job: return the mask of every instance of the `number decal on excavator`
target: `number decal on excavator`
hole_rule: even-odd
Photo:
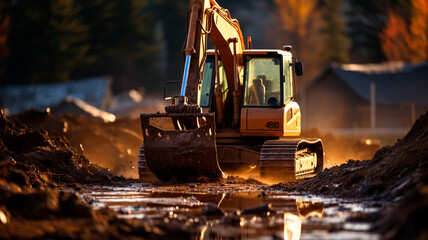
[[[279,122],[276,122],[270,121],[266,123],[266,127],[271,129],[275,128],[279,128]]]

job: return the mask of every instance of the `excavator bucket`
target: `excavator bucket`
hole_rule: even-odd
[[[148,168],[155,174],[157,178],[166,182],[171,181],[194,181],[200,179],[204,179],[217,180],[223,177],[223,173],[218,165],[215,132],[215,122],[214,114],[192,113],[160,113],[156,114],[140,114],[144,143],[144,148],[145,156]]]

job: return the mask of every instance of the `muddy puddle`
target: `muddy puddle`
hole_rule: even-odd
[[[139,183],[134,183],[127,186],[120,187],[114,186],[92,186],[81,192],[86,201],[96,208],[107,206],[117,212],[120,218],[129,219],[140,219],[148,222],[153,226],[160,226],[176,233],[179,239],[185,232],[192,239],[333,239],[379,239],[378,235],[368,233],[371,224],[346,220],[379,210],[370,203],[355,202],[333,198],[323,198],[311,195],[292,195],[271,189],[265,186],[232,184],[191,184],[175,186],[157,186]]]

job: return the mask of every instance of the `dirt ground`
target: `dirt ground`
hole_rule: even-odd
[[[167,224],[163,221],[147,222],[119,219],[114,211],[105,208],[95,210],[83,201],[77,192],[88,184],[111,185],[130,181],[116,174],[128,177],[136,177],[136,159],[141,142],[139,120],[121,119],[114,123],[105,123],[101,121],[73,115],[52,115],[46,112],[29,111],[9,119],[1,111],[0,116],[0,239],[67,238],[72,239],[117,238],[124,239],[189,238],[192,226],[183,226],[173,220]],[[330,148],[354,149],[354,157],[339,156],[333,167],[326,169],[316,177],[308,180],[273,185],[268,188],[280,191],[287,191],[382,201],[389,204],[381,219],[372,230],[382,233],[383,239],[400,239],[404,236],[409,239],[426,239],[428,227],[424,218],[428,213],[428,168],[428,113],[425,113],[414,125],[407,135],[392,146],[386,146],[379,150],[370,161],[370,155],[376,151],[375,147],[363,145],[357,141],[341,139],[335,136],[323,136],[326,152]],[[226,183],[232,183],[261,185],[259,181],[230,176]],[[339,166],[341,159],[357,158],[364,161],[351,160]]]
[[[59,192],[57,188],[73,188],[77,190],[81,187],[80,184],[112,184],[126,179],[110,174],[107,170],[91,164],[89,160],[80,154],[71,147],[64,137],[52,137],[43,131],[35,131],[15,119],[9,120],[1,110],[0,115],[0,239],[101,239],[112,238],[131,239],[137,236],[150,236],[150,232],[132,222],[118,219],[113,211],[106,208],[99,210],[94,210],[81,200],[79,194],[73,191],[67,192]]]
[[[72,147],[79,153],[83,155],[93,163],[108,169],[112,174],[119,175],[129,178],[138,178],[137,166],[138,152],[142,144],[142,139],[140,122],[139,118],[133,119],[119,119],[112,123],[107,123],[100,120],[79,115],[63,114],[51,114],[47,112],[30,110],[15,116],[18,120],[36,130],[42,130],[47,131],[50,136],[66,138]]]

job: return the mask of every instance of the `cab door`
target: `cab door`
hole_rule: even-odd
[[[300,119],[297,114],[298,105],[292,100],[291,65],[291,58],[286,60],[281,54],[276,55],[270,54],[262,56],[246,56],[244,80],[243,90],[244,90],[243,106],[241,110],[241,134],[245,136],[270,136],[274,137],[291,136],[298,136],[301,131],[295,127],[298,121],[300,125]]]

